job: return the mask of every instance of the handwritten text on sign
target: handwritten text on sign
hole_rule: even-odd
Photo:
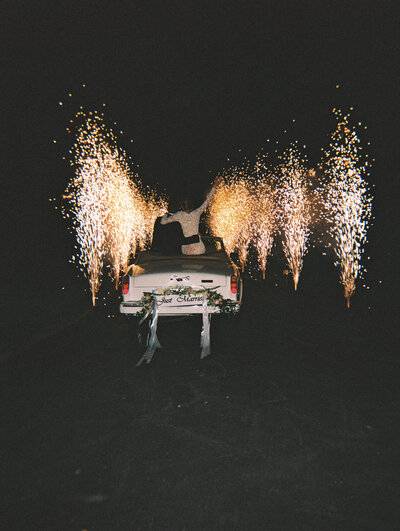
[[[203,302],[203,294],[182,294],[180,295],[157,295],[157,302],[159,306],[166,306],[164,305],[173,306],[184,306],[201,305]]]

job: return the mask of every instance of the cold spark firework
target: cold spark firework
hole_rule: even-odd
[[[362,162],[360,141],[354,129],[349,124],[349,115],[342,115],[341,111],[333,110],[337,121],[337,128],[332,134],[329,148],[324,152],[325,174],[328,180],[326,187],[325,200],[325,214],[329,223],[328,230],[334,241],[334,250],[337,257],[336,266],[340,267],[340,281],[344,288],[344,294],[349,308],[350,298],[356,289],[356,279],[360,272],[361,267],[360,262],[363,251],[363,245],[367,240],[367,231],[371,214],[372,200],[364,176],[367,172],[368,162]]]
[[[310,234],[311,211],[311,207],[308,190],[307,176],[308,172],[305,166],[305,161],[301,156],[296,145],[292,144],[288,150],[281,156],[281,162],[277,167],[276,172],[279,177],[277,193],[279,222],[282,235],[282,241],[283,249],[287,259],[289,267],[293,277],[294,287],[296,291],[303,264],[303,258],[307,250],[307,246]]]
[[[274,237],[277,227],[276,216],[275,193],[271,185],[264,180],[260,179],[256,182],[254,189],[253,202],[253,244],[257,252],[259,266],[262,272],[263,279],[265,279],[267,259],[272,250],[274,241]]]
[[[247,171],[243,168],[232,168],[222,174],[223,179],[218,186],[209,208],[208,215],[208,224],[212,234],[222,237],[228,254],[232,253],[234,250],[238,250],[239,258],[243,270],[247,259],[248,250],[252,237],[252,198],[249,184]]]
[[[102,268],[105,262],[110,262],[117,286],[121,271],[127,267],[130,255],[135,253],[138,247],[143,248],[151,238],[154,222],[157,216],[165,212],[165,203],[153,194],[143,192],[140,181],[133,179],[124,153],[116,147],[116,140],[112,132],[107,129],[100,115],[94,114],[86,118],[78,130],[77,139],[71,151],[72,159],[71,164],[75,169],[75,175],[67,188],[65,198],[69,199],[78,246],[78,262],[89,282],[94,306],[101,281]]]
[[[257,253],[260,268],[265,279],[265,274],[267,258],[272,249],[277,224],[276,219],[275,196],[272,186],[267,180],[265,170],[260,173],[260,169],[257,165],[253,168],[248,166],[234,167],[224,171],[223,175],[224,179],[219,185],[209,208],[208,224],[213,234],[222,237],[228,254],[237,250],[240,264],[243,272],[246,264],[250,247],[254,247]]]

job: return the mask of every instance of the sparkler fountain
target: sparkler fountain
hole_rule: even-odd
[[[325,212],[329,225],[328,231],[334,242],[334,249],[337,259],[335,265],[340,267],[340,281],[344,288],[344,294],[349,308],[350,299],[356,288],[356,281],[361,269],[360,261],[363,251],[363,245],[367,240],[367,232],[369,221],[371,216],[372,200],[364,177],[367,173],[368,162],[360,156],[362,148],[356,132],[349,124],[349,115],[343,115],[340,111],[333,109],[337,122],[337,128],[332,134],[329,148],[324,152],[325,174],[328,180],[325,192]]]
[[[244,169],[232,168],[230,172],[226,171],[222,174],[224,178],[218,186],[210,205],[208,212],[208,224],[212,233],[223,238],[224,244],[228,254],[238,249],[240,263],[243,271],[246,263],[249,247],[252,237],[252,208],[251,206],[252,198],[248,182],[246,178],[246,173]]]
[[[283,237],[282,243],[284,252],[288,262],[289,267],[293,277],[294,289],[297,290],[298,283],[303,264],[303,258],[307,250],[307,246],[310,234],[311,208],[307,186],[307,170],[305,167],[305,161],[301,156],[296,145],[292,144],[281,157],[282,162],[277,169],[279,176],[279,181],[277,189],[277,198],[278,204],[277,208],[280,227]]]
[[[257,181],[254,189],[253,214],[253,243],[257,252],[259,265],[262,272],[263,279],[265,280],[267,257],[271,253],[274,241],[274,236],[277,227],[275,215],[276,210],[274,197],[275,193],[271,185],[262,179]]]
[[[236,247],[238,251],[239,261],[243,272],[245,268],[248,256],[250,243],[252,242],[254,229],[253,230],[254,224],[253,214],[254,208],[254,196],[251,195],[249,181],[237,182],[235,188],[235,199],[237,207],[237,212],[240,223],[240,229],[237,240]]]
[[[94,306],[100,285],[102,270],[105,260],[110,262],[117,288],[121,271],[127,267],[130,255],[135,253],[138,246],[143,248],[151,238],[154,222],[157,217],[166,211],[165,201],[156,197],[154,193],[146,193],[141,189],[139,180],[133,181],[125,154],[116,147],[116,140],[112,132],[107,129],[100,115],[92,113],[88,118],[81,114],[86,119],[78,130],[76,142],[71,150],[72,160],[71,164],[75,169],[75,175],[68,186],[64,198],[68,199],[79,249],[78,260],[81,269],[89,281]]]

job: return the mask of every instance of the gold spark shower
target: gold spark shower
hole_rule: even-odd
[[[266,271],[267,256],[271,253],[274,241],[274,237],[277,227],[276,216],[275,191],[270,183],[263,177],[259,178],[255,183],[253,189],[253,244],[257,253],[259,266],[262,272],[263,279],[265,279]],[[257,170],[257,175],[260,173]]]
[[[69,199],[78,246],[78,261],[82,270],[89,281],[94,306],[101,280],[102,269],[105,262],[110,262],[116,285],[122,271],[127,267],[130,255],[135,253],[138,247],[143,248],[151,239],[155,218],[166,210],[164,201],[158,199],[155,194],[145,193],[138,179],[133,180],[125,154],[116,147],[116,139],[112,132],[107,129],[100,115],[91,113],[87,119],[83,113],[79,113],[81,118],[85,118],[77,133],[77,139],[71,151],[72,159],[71,163],[75,168],[75,175],[67,188],[65,198]]]
[[[237,249],[242,269],[244,269],[250,244],[252,237],[252,206],[251,208],[252,196],[250,191],[247,168],[238,168],[236,167],[222,173],[223,179],[217,188],[209,208],[208,215],[208,224],[212,234],[222,237],[228,254]]]
[[[208,225],[212,234],[222,237],[224,242],[225,247],[228,254],[234,251],[237,241],[240,228],[240,221],[237,215],[237,211],[236,206],[233,200],[233,195],[232,191],[235,186],[229,182],[221,181],[217,188],[208,210]]]
[[[208,224],[213,234],[222,237],[228,253],[237,251],[242,270],[244,270],[251,245],[256,249],[260,268],[265,279],[266,260],[272,249],[276,227],[274,198],[275,194],[271,185],[267,178],[265,167],[260,175],[260,165],[253,168],[245,165],[241,167],[234,167],[223,172],[224,179],[219,185],[209,208]]]
[[[253,215],[254,209],[254,202],[255,198],[251,191],[251,182],[250,179],[248,179],[237,182],[234,191],[235,191],[235,199],[237,206],[237,210],[239,214],[240,224],[240,229],[238,235],[236,246],[242,271],[244,271],[246,265],[249,252],[249,248],[253,238],[254,230],[254,219]]]
[[[326,215],[329,225],[328,230],[334,241],[334,249],[337,259],[335,265],[340,267],[340,281],[344,288],[344,294],[349,308],[350,298],[356,289],[356,281],[361,269],[360,263],[363,251],[363,245],[367,240],[367,231],[371,214],[372,200],[364,177],[367,173],[368,161],[362,158],[360,141],[354,128],[350,126],[349,115],[343,115],[340,111],[333,109],[337,122],[337,128],[332,134],[329,148],[324,152],[325,174],[328,180],[325,193],[325,205]]]
[[[277,168],[277,173],[279,177],[279,182],[277,192],[279,222],[282,235],[282,243],[284,252],[288,262],[289,267],[293,277],[294,287],[296,291],[303,264],[303,258],[307,250],[307,246],[310,234],[311,211],[311,207],[307,185],[307,171],[304,158],[302,158],[296,145],[292,144],[281,157],[281,162]]]

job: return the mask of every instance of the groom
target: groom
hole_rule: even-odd
[[[158,217],[154,223],[153,236],[151,250],[159,252],[164,255],[178,255],[182,254],[181,250],[184,240],[183,232],[179,222],[174,222],[163,225],[160,223],[161,217]]]

